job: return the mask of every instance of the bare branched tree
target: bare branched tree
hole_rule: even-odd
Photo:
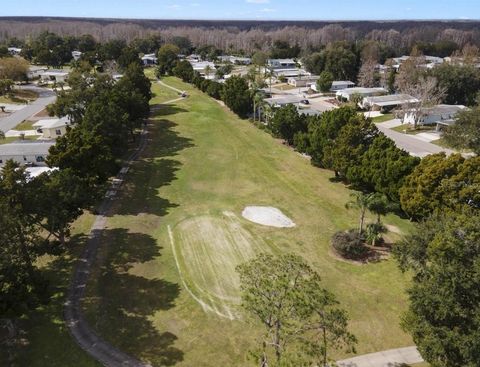
[[[380,78],[379,74],[376,69],[377,63],[374,59],[369,59],[364,61],[360,69],[358,77],[358,83],[360,86],[369,88],[374,87],[378,87],[379,85]]]
[[[440,103],[446,95],[446,89],[439,86],[436,78],[429,76],[420,76],[416,82],[411,84],[405,84],[400,92],[413,97],[418,101],[410,100],[406,100],[402,108],[404,116],[408,114],[413,117],[413,126],[415,130],[418,126],[419,122],[425,117],[428,109]]]

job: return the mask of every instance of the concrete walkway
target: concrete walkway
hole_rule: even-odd
[[[56,101],[56,94],[52,91],[44,88],[40,88],[35,86],[25,86],[20,89],[33,90],[39,94],[39,98],[30,104],[19,110],[14,112],[8,116],[0,118],[0,131],[6,132],[12,129],[25,120],[38,113],[44,109],[48,105]]]
[[[96,216],[95,221],[90,230],[89,238],[87,242],[86,247],[77,264],[73,276],[64,310],[64,318],[70,333],[78,345],[91,356],[105,366],[110,367],[151,367],[151,365],[146,364],[135,358],[130,356],[111,345],[96,334],[85,319],[82,310],[82,302],[84,298],[90,272],[95,263],[98,250],[101,244],[101,236],[107,221],[107,215],[110,211],[115,197],[116,197],[118,187],[112,185],[98,209],[99,214]],[[123,181],[127,174],[131,165],[139,156],[144,150],[147,144],[147,130],[145,126],[142,134],[139,146],[126,162],[120,172],[116,177],[116,179]],[[173,103],[184,98],[180,98],[162,103],[159,107],[168,104]]]
[[[383,351],[381,352],[363,355],[344,360],[337,361],[337,365],[340,367],[391,367],[400,366],[404,364],[410,365],[420,363],[424,361],[416,347],[408,347],[404,348],[401,348]]]

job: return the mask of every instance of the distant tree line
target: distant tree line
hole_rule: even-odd
[[[298,47],[303,51],[315,50],[338,41],[353,43],[358,40],[368,40],[382,43],[399,53],[408,53],[415,44],[419,45],[426,54],[449,56],[452,43],[462,47],[468,43],[480,45],[480,34],[478,22],[437,22],[433,21],[363,22],[258,22],[238,21],[234,22],[222,21],[211,22],[205,21],[176,21],[134,20],[125,21],[119,20],[41,19],[19,19],[14,20],[10,18],[0,21],[0,40],[34,38],[39,34],[47,30],[63,36],[72,36],[77,37],[83,34],[92,34],[98,42],[121,39],[129,43],[136,39],[147,38],[152,35],[159,37],[166,43],[171,43],[175,37],[187,37],[195,47],[212,45],[219,49],[250,54],[258,50],[268,51],[276,41],[287,42],[293,47]]]

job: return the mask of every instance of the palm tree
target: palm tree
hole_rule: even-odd
[[[212,70],[211,66],[209,65],[207,65],[204,70],[204,72],[206,76],[207,80],[208,79],[210,74]]]
[[[386,232],[386,228],[380,223],[371,223],[367,225],[366,230],[366,238],[367,242],[371,243],[372,246],[376,246],[376,243],[382,239],[382,234]]]
[[[256,89],[253,96],[254,110],[253,118],[254,122],[256,121],[256,117],[257,111],[263,104],[263,93],[258,93],[258,91]],[[261,117],[259,111],[259,122]]]
[[[269,78],[270,95],[272,94],[272,78],[274,74],[272,69],[269,69],[265,68],[265,79]]]
[[[359,234],[363,234],[364,231],[365,217],[371,201],[374,194],[370,193],[371,194],[366,194],[362,192],[356,192],[351,194],[352,200],[346,203],[345,207],[348,209],[354,208],[360,210],[359,227]]]
[[[394,208],[392,204],[384,194],[374,193],[370,199],[368,205],[368,210],[377,216],[377,224],[381,226],[381,217],[386,215],[394,210]]]

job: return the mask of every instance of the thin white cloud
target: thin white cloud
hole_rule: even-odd
[[[276,9],[270,8],[264,8],[260,10],[261,12],[268,13],[272,13],[277,11]]]
[[[270,0],[246,0],[247,3],[260,4],[265,4],[270,3]]]

